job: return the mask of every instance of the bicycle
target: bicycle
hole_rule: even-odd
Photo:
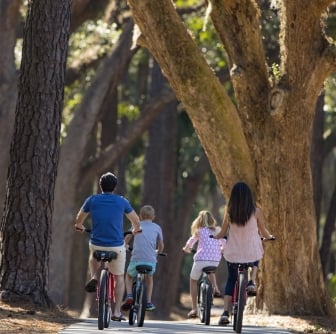
[[[104,328],[108,328],[111,320],[112,312],[112,307],[113,309],[115,295],[114,294],[114,276],[108,269],[107,264],[113,260],[117,259],[118,254],[113,251],[107,251],[97,250],[93,252],[93,257],[99,262],[101,262],[101,271],[99,283],[97,287],[97,296],[96,298],[98,302],[98,329],[103,330]],[[84,231],[90,234],[91,229],[85,227]],[[124,232],[124,236],[128,234],[132,234],[131,230],[126,232]]]
[[[205,325],[209,325],[210,323],[211,312],[211,308],[213,304],[213,290],[211,282],[208,275],[215,272],[218,267],[212,266],[207,266],[202,269],[202,275],[198,283],[197,290],[197,296],[198,312],[201,323],[205,323]]]
[[[241,333],[242,330],[243,314],[248,294],[247,291],[248,273],[249,267],[253,267],[254,263],[232,263],[231,265],[235,266],[238,271],[237,279],[235,285],[234,292],[232,296],[232,306],[233,324],[233,328],[236,333]],[[262,238],[263,241],[271,240],[275,240],[275,236],[270,239]]]
[[[136,323],[138,327],[142,327],[144,323],[147,301],[146,292],[147,292],[145,280],[146,276],[150,272],[152,271],[152,266],[148,265],[136,265],[137,275],[133,283],[132,291],[133,297],[133,302],[129,310],[129,325],[133,325]],[[161,256],[166,256],[166,253],[157,253]]]

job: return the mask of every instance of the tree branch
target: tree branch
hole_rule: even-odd
[[[218,179],[227,192],[236,179],[244,179],[251,184],[255,184],[254,168],[245,136],[242,123],[238,116],[237,111],[224,88],[214,74],[213,70],[209,66],[181,20],[171,0],[154,1],[150,0],[128,0],[134,18],[142,33],[148,48],[159,64],[163,73],[167,78],[177,97],[183,104],[189,116],[212,165],[214,171]],[[223,161],[219,161],[216,152],[220,152],[228,157]],[[217,131],[222,135],[218,138],[212,135]],[[209,136],[214,139],[209,141]]]
[[[102,173],[119,159],[133,144],[139,140],[139,139],[163,109],[167,105],[176,100],[175,94],[170,90],[164,90],[163,92],[148,102],[144,109],[141,117],[133,123],[128,131],[125,131],[125,135],[119,139],[117,143],[114,143],[105,148],[98,157],[90,161],[87,165],[83,167],[83,171],[81,180],[81,184],[84,186],[87,182],[91,181],[95,175]]]
[[[268,88],[268,74],[265,57],[260,26],[260,10],[257,4],[254,0],[234,0],[228,1],[214,0],[210,0],[212,8],[210,16],[228,55],[229,66],[231,71],[231,77],[237,89],[245,91],[251,91],[251,81],[254,88],[250,95],[253,101],[260,97],[260,92],[267,92]],[[247,86],[250,89],[246,90]]]

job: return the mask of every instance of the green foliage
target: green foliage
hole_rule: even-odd
[[[325,84],[325,104],[324,108],[325,116],[325,127],[326,131],[325,135],[327,135],[332,131],[336,131],[336,76],[334,75],[330,77],[329,78]]]
[[[277,81],[278,80],[280,79],[280,71],[279,64],[273,63],[272,66],[272,71],[273,75]]]
[[[127,197],[130,201],[137,212],[139,210],[135,208],[140,208],[141,202],[141,193],[143,176],[144,170],[143,165],[144,167],[144,154],[137,156],[133,154],[128,154],[128,159],[129,161],[127,165],[126,176],[127,183],[126,184],[127,190],[126,188]]]
[[[328,289],[331,296],[336,303],[336,275],[331,276],[328,280]]]
[[[175,3],[177,7],[187,7],[197,5],[195,4],[199,3],[199,0],[176,0]]]
[[[118,30],[116,24],[109,24],[101,20],[95,21],[97,22],[89,21],[84,23],[76,32],[72,34],[69,43],[70,48],[69,57],[69,61],[71,62],[77,59],[83,58],[83,54],[88,53],[91,57],[95,58],[103,56],[111,47],[118,39],[121,32],[122,31]]]
[[[210,20],[206,16],[205,11],[203,11],[200,16],[200,13],[196,13],[188,15],[189,16],[185,18],[185,22],[188,28],[194,39],[208,63],[216,72],[222,69],[227,66],[226,57],[225,51],[222,44],[219,40],[216,32]]]
[[[135,120],[139,117],[140,113],[139,107],[135,105],[131,105],[131,104],[124,102],[122,102],[118,104],[118,117],[126,117],[129,121]]]

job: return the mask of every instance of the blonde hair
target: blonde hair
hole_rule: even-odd
[[[193,236],[197,235],[198,232],[201,227],[207,227],[213,230],[216,228],[217,224],[217,223],[211,212],[210,212],[206,210],[201,210],[203,211],[200,211],[198,216],[193,222],[191,226],[191,235]]]
[[[149,205],[144,205],[140,210],[140,219],[143,220],[150,219],[148,220],[153,220],[155,216],[155,211],[153,207]]]

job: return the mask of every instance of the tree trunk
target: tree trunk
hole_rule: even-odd
[[[281,62],[278,77],[269,76],[264,54],[260,24],[260,9],[257,1],[208,1],[212,4],[211,18],[227,53],[231,79],[235,94],[236,108],[232,103],[189,34],[170,0],[155,2],[148,0],[128,0],[134,17],[142,33],[138,40],[141,45],[147,47],[160,65],[169,82],[186,109],[209,159],[212,168],[223,191],[227,196],[234,182],[243,179],[253,188],[257,202],[264,208],[268,228],[277,238],[277,242],[265,244],[265,256],[260,267],[257,304],[260,309],[266,309],[272,313],[309,314],[322,314],[336,311],[327,295],[322,275],[318,249],[310,163],[311,132],[317,98],[324,80],[334,68],[332,47],[326,40],[321,27],[321,16],[325,9],[320,2],[279,1],[281,18],[280,55]],[[296,52],[299,44],[301,52]]]
[[[19,11],[21,0],[0,0],[0,47],[1,51],[0,56],[0,126],[1,129],[0,134],[0,213],[2,215],[5,198],[5,192],[9,159],[9,151],[13,128],[14,123],[15,107],[17,95],[17,75],[15,65],[15,61],[14,50],[16,42],[16,33],[19,22]]]
[[[313,183],[314,203],[316,215],[316,230],[318,240],[320,232],[319,229],[320,225],[322,196],[323,192],[323,182],[322,174],[324,158],[323,151],[324,137],[323,139],[324,127],[324,116],[325,116],[323,108],[324,104],[324,93],[319,96],[316,106],[316,110],[313,124],[312,139],[311,161],[312,177]]]
[[[70,21],[70,1],[66,0],[55,1],[37,0],[30,3],[25,30],[18,101],[16,111],[15,125],[10,154],[10,161],[5,209],[1,227],[2,238],[1,243],[1,252],[2,256],[0,269],[1,289],[5,291],[2,296],[6,299],[13,295],[25,296],[35,303],[46,305],[50,304],[47,292],[49,247],[51,238],[51,223],[55,183],[58,159],[60,128],[63,103],[63,96],[64,80]]]
[[[174,259],[177,255],[177,251],[174,245],[175,240],[172,240],[172,234],[168,232],[174,224],[174,201],[176,185],[175,180],[175,173],[176,167],[175,156],[176,118],[177,120],[176,99],[166,106],[149,130],[148,145],[146,152],[144,170],[145,170],[142,203],[152,205],[156,211],[155,220],[162,228],[165,246],[165,251]],[[157,306],[157,310],[153,316],[161,318],[169,315],[170,308],[174,300],[172,300],[176,287],[176,280],[171,279],[173,278],[175,266],[166,266],[167,258],[158,257],[157,271],[154,278],[153,301]],[[162,75],[159,66],[155,62],[152,72],[152,77],[151,98],[155,98],[165,86],[166,81]],[[165,291],[165,298],[162,298],[162,291]]]

